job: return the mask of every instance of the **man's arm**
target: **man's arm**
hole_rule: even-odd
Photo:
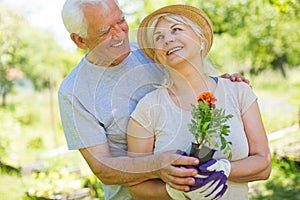
[[[179,190],[189,191],[189,185],[193,185],[196,181],[192,177],[196,175],[197,171],[193,169],[188,169],[176,167],[182,165],[194,165],[198,163],[198,159],[179,155],[174,152],[167,152],[159,154],[139,157],[110,157],[108,145],[106,142],[105,144],[87,148],[79,149],[84,158],[95,175],[105,184],[117,184],[127,186],[132,186],[150,179],[160,178],[173,187]]]
[[[136,200],[151,200],[155,199],[164,200],[168,200],[172,199],[168,194],[168,193],[166,189],[166,184],[159,179],[148,180],[140,184],[138,184],[134,186],[128,187],[129,192],[132,197]]]

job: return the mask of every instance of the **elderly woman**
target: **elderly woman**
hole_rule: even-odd
[[[150,154],[170,150],[180,149],[188,152],[194,136],[189,132],[187,125],[191,119],[192,104],[197,104],[197,95],[206,92],[212,92],[217,99],[216,107],[225,109],[226,113],[234,115],[229,122],[230,132],[226,139],[232,143],[232,156],[230,160],[223,152],[217,151],[214,156],[215,162],[208,169],[222,172],[226,176],[228,188],[224,194],[219,192],[218,186],[214,184],[208,184],[197,192],[184,192],[178,191],[158,180],[147,181],[129,188],[131,195],[137,199],[171,199],[212,199],[217,198],[233,200],[241,200],[248,199],[248,182],[267,179],[271,171],[271,157],[267,139],[257,102],[257,98],[250,86],[244,83],[233,83],[228,80],[207,75],[205,59],[211,48],[213,40],[213,31],[211,23],[207,15],[197,8],[185,5],[172,5],[160,9],[147,16],[140,25],[138,33],[138,40],[140,47],[149,58],[167,68],[170,73],[170,81],[156,90],[146,95],[138,104],[130,119],[127,132],[128,146],[129,155],[133,156]],[[205,193],[210,187],[214,187],[209,193]]]

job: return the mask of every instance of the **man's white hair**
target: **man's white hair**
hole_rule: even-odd
[[[64,25],[66,29],[69,33],[74,33],[82,37],[87,37],[87,24],[82,11],[83,6],[88,4],[93,5],[99,5],[99,4],[104,7],[104,11],[108,9],[108,1],[110,0],[66,0],[66,1],[62,9],[61,14]],[[118,0],[114,0],[117,4],[118,4]]]

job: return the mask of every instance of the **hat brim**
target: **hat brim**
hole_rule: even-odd
[[[186,17],[190,20],[192,21],[199,26],[201,30],[207,41],[206,49],[205,50],[206,54],[208,53],[211,48],[213,40],[213,29],[212,24],[208,16],[201,10],[195,7],[187,5],[182,5],[178,4],[176,5],[172,5],[161,8],[155,11],[144,18],[140,24],[139,28],[137,32],[137,39],[139,46],[145,55],[149,57],[150,59],[154,61],[154,54],[155,54],[154,50],[152,46],[149,42],[148,34],[147,33],[150,25],[151,25],[153,18],[159,15],[168,13],[181,15]]]

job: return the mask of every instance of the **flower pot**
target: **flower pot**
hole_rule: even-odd
[[[198,158],[199,158],[200,162],[199,166],[201,164],[203,164],[210,160],[213,156],[216,150],[208,148],[209,147],[204,146],[200,149],[198,148],[198,144],[194,143],[192,143],[192,145],[190,155],[191,156]]]

